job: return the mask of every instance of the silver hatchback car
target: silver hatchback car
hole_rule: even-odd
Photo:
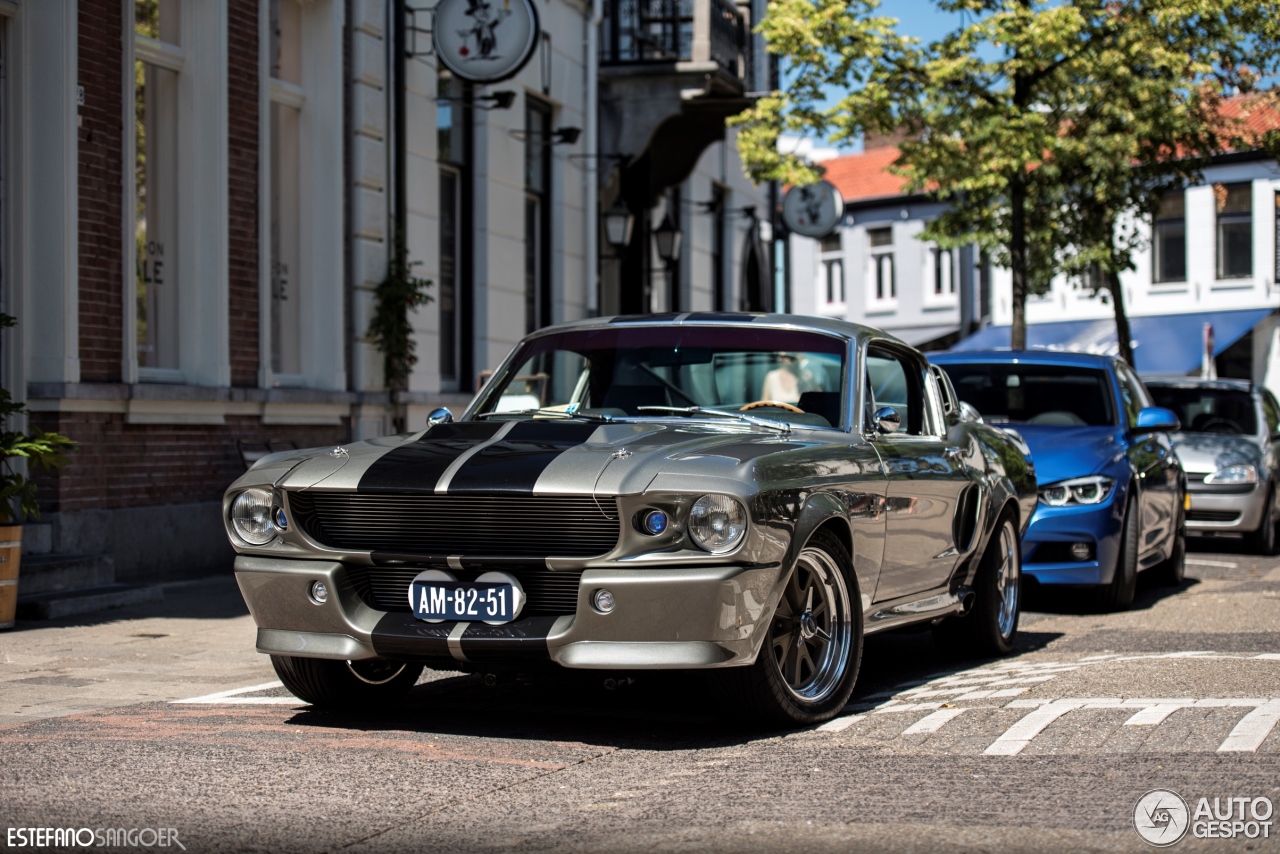
[[[1270,390],[1243,380],[1152,380],[1144,382],[1158,405],[1175,411],[1184,429],[1173,436],[1175,451],[1185,471],[1191,501],[1186,523],[1189,535],[1243,534],[1252,551],[1274,555],[1277,547],[1277,479],[1280,475],[1280,407]]]

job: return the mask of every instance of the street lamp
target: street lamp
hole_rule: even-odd
[[[614,249],[621,249],[630,243],[635,216],[621,203],[621,198],[615,200],[614,205],[603,215],[606,240]]]
[[[672,221],[668,211],[660,225],[655,231],[654,235],[657,251],[661,259],[669,265],[679,259],[682,234]]]

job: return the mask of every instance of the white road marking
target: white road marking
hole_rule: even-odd
[[[251,685],[246,688],[235,688],[225,691],[217,691],[213,694],[206,694],[202,697],[192,697],[182,700],[169,700],[170,703],[239,703],[254,705],[263,705],[286,704],[301,705],[303,701],[295,697],[241,697],[241,694],[250,694],[275,688],[284,688],[284,682],[276,681],[274,682],[264,682],[260,685]]]
[[[1188,564],[1204,566],[1208,566],[1233,569],[1238,568],[1238,564],[1234,562],[1228,562],[1209,560],[1197,558],[1187,557],[1185,562]]]
[[[1050,724],[1069,712],[1081,707],[1088,700],[1080,699],[1066,699],[1053,701],[1027,714],[1004,733],[983,752],[987,755],[1015,755],[1021,751]]]
[[[1271,700],[1260,705],[1248,714],[1239,722],[1216,752],[1255,752],[1270,733],[1280,718],[1280,700]]]
[[[902,734],[907,735],[933,733],[937,731],[946,723],[964,712],[965,708],[946,708],[933,712],[906,729]]]
[[[817,728],[818,731],[825,732],[840,732],[846,729],[863,717],[863,714],[853,714],[836,718],[823,724]]]
[[[1141,710],[1124,722],[1124,726],[1154,726],[1160,724],[1174,712],[1180,709],[1189,707],[1194,705],[1195,700],[1181,700],[1176,702],[1159,703],[1148,707]]]
[[[1280,653],[1264,653],[1254,656],[1254,659],[1261,660],[1280,660]]]

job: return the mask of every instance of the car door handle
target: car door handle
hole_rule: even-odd
[[[949,447],[944,449],[943,454],[945,458],[955,461],[962,461],[966,455],[966,449],[959,447]]]

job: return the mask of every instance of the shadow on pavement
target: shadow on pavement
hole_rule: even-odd
[[[1041,586],[1032,584],[1024,586],[1025,610],[1053,614],[1079,615],[1108,613],[1097,606],[1094,589]],[[1152,572],[1142,572],[1138,575],[1135,597],[1130,607],[1124,610],[1135,611],[1148,610],[1164,599],[1176,596],[1200,583],[1199,579],[1187,577],[1177,586],[1166,586],[1157,582]]]
[[[233,576],[229,574],[163,585],[164,597],[162,601],[109,609],[48,620],[19,620],[9,632],[55,627],[78,627],[103,625],[126,620],[138,620],[151,618],[220,620],[248,615],[248,611]]]

